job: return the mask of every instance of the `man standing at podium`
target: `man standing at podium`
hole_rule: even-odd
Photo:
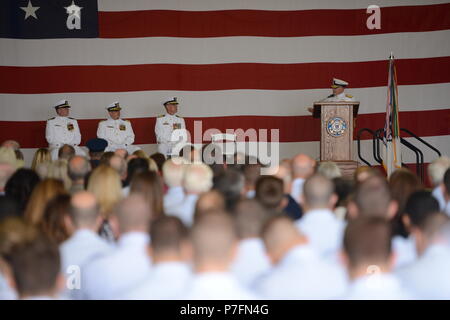
[[[347,101],[355,101],[355,100],[352,95],[346,94],[344,92],[345,88],[348,86],[348,82],[339,79],[333,78],[332,84],[331,87],[333,89],[333,93],[329,96],[322,101],[324,101],[328,102]]]

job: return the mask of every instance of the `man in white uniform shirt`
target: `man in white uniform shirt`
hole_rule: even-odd
[[[255,296],[241,285],[234,277],[230,271],[230,267],[235,255],[237,239],[232,219],[225,212],[211,212],[211,213],[201,216],[193,227],[191,233],[191,239],[193,247],[193,258],[194,274],[188,286],[186,293],[180,296],[181,299],[188,300],[246,300],[255,299]]]
[[[182,220],[185,225],[192,226],[193,222],[195,207],[197,201],[200,194],[209,191],[213,184],[213,173],[209,166],[203,163],[195,163],[193,164],[186,165],[182,183],[185,194],[183,201],[177,205],[169,208],[166,214],[176,216]]]
[[[57,116],[47,120],[46,129],[46,139],[48,143],[52,158],[52,160],[57,160],[59,148],[66,144],[74,147],[76,154],[84,156],[86,155],[85,151],[78,147],[81,141],[81,136],[77,120],[68,116],[71,108],[67,100],[61,100],[54,106]]]
[[[177,115],[178,109],[179,104],[176,97],[171,100],[164,102],[163,104],[166,110],[166,114],[158,116],[156,120],[155,128],[155,132],[158,145],[158,151],[167,157],[172,156],[172,152],[176,144],[171,134],[176,130],[186,128],[184,119]]]
[[[121,109],[119,102],[115,102],[106,107],[109,114],[109,119],[101,121],[98,126],[97,137],[104,139],[108,142],[108,146],[106,147],[105,152],[114,151],[118,149],[126,149],[130,155],[135,151],[141,149],[138,147],[133,145],[135,139],[135,135],[130,121],[121,119]]]
[[[334,192],[334,186],[331,180],[321,175],[316,174],[306,180],[303,187],[302,205],[303,203],[304,215],[295,222],[301,233],[307,237],[312,247],[322,256],[333,258],[341,247],[344,223],[335,216],[333,210],[337,200],[337,196]]]
[[[397,274],[402,281],[405,287],[414,292],[418,299],[450,299],[450,236],[450,220],[446,215],[440,212],[433,212],[428,214],[422,223],[415,230],[416,248],[419,256],[418,260],[413,263],[398,270]]]
[[[62,272],[66,277],[70,277],[74,271],[80,271],[83,275],[83,267],[94,259],[113,252],[113,247],[111,246],[98,235],[98,230],[101,224],[101,218],[99,214],[99,207],[95,196],[89,192],[83,191],[79,191],[72,196],[69,212],[70,217],[66,223],[73,232],[72,236],[61,244],[60,248]],[[82,299],[81,287],[73,286],[70,290],[66,290],[66,294],[73,299]]]
[[[164,216],[152,222],[151,229],[151,235],[152,239],[150,248],[153,265],[152,270],[149,277],[129,292],[125,292],[123,298],[134,300],[162,300],[173,299],[185,292],[189,280],[192,275],[191,268],[189,264],[191,259],[191,248],[188,239],[188,230],[177,217],[164,217]]]
[[[270,214],[255,200],[247,199],[239,202],[235,209],[235,214],[237,230],[240,240],[238,246],[237,254],[232,266],[232,271],[240,283],[248,287],[252,287],[256,279],[268,271],[271,267],[270,262],[266,254],[263,241],[260,237],[261,229]]]
[[[149,232],[149,227],[152,213],[147,200],[138,195],[131,195],[118,203],[111,217],[110,222],[113,227],[117,229],[120,234],[116,249],[112,253],[99,258],[86,265],[84,274],[82,278],[83,294],[85,299],[117,299],[127,290],[134,288],[143,281],[148,278],[151,270],[151,261],[148,255],[148,246],[150,241]]]
[[[343,244],[342,259],[346,267],[351,283],[348,292],[342,297],[351,300],[401,300],[415,298],[402,285],[399,279],[391,273],[393,265],[394,256],[391,247],[391,224],[383,218],[361,218],[349,222],[345,232]]]
[[[260,278],[256,287],[258,293],[265,299],[330,299],[337,298],[346,292],[347,281],[344,269],[335,264],[329,264],[322,259],[308,243],[307,238],[298,231],[291,219],[285,216],[277,216],[270,219],[263,229],[262,234],[267,253],[273,265],[272,270],[266,275]]]

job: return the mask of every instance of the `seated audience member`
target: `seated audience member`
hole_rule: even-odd
[[[126,160],[122,158],[123,157],[117,155],[113,155],[109,160],[108,165],[115,169],[119,175],[121,180],[122,186],[125,186],[126,181],[127,177],[127,164]],[[125,150],[123,149],[119,149],[115,152],[122,150]]]
[[[431,162],[427,169],[429,178],[431,183],[433,187],[433,196],[439,201],[440,210],[445,211],[445,207],[446,203],[443,192],[442,185],[444,175],[447,169],[450,168],[450,158],[445,156],[438,158]]]
[[[60,180],[54,179],[45,179],[38,184],[34,189],[32,193],[29,201],[25,210],[24,215],[25,220],[32,225],[40,227],[42,226],[44,212],[48,202],[57,195],[66,194],[66,192],[63,184]]]
[[[297,220],[301,218],[303,214],[303,209],[299,204],[291,195],[292,178],[291,171],[291,164],[290,160],[284,159],[286,160],[282,160],[280,164],[275,170],[274,176],[282,180],[283,180],[283,185],[285,197],[286,197],[288,201],[287,205],[284,209],[285,213],[294,220]]]
[[[172,207],[179,205],[183,201],[184,197],[184,193],[183,189],[182,184],[183,177],[187,162],[184,158],[178,157],[173,157],[165,161],[162,167],[162,176],[165,184],[168,188],[166,193],[164,196],[164,211],[170,211]]]
[[[236,169],[229,168],[219,175],[213,178],[213,189],[221,192],[224,197],[225,201],[225,208],[229,211],[233,211],[235,206],[239,200],[245,197],[245,180],[243,174]]]
[[[57,245],[52,241],[41,234],[37,234],[35,238],[23,240],[24,242],[16,245],[11,251],[8,261],[10,264],[12,271],[14,286],[20,299],[33,300],[44,300],[57,299],[65,284],[64,279],[60,271],[60,257]]]
[[[192,273],[190,265],[191,256],[192,252],[188,238],[188,230],[178,218],[174,217],[160,217],[153,222],[151,226],[151,241],[150,250],[152,263],[153,263],[151,272],[148,278],[146,279],[135,288],[124,294],[124,299],[141,300],[158,300],[173,299],[184,292]]]
[[[61,160],[67,160],[72,157],[75,156],[75,150],[73,146],[66,144],[65,144],[59,148],[58,153],[58,159]]]
[[[304,154],[298,154],[292,159],[291,163],[292,179],[291,196],[301,205],[301,196],[303,192],[303,184],[307,178],[314,174],[316,163],[312,158]]]
[[[162,172],[162,167],[166,160],[165,156],[161,153],[158,152],[153,154],[149,157],[156,163],[158,170],[158,172]]]
[[[450,268],[450,220],[444,213],[436,212],[428,213],[415,228],[414,232],[417,252],[419,257],[417,261],[398,270],[397,274],[403,282],[404,286],[414,293],[418,299],[450,299],[450,275],[448,271]]]
[[[184,191],[186,195],[182,202],[178,205],[171,209],[171,211],[166,212],[166,214],[176,216],[182,220],[185,225],[189,227],[193,224],[193,220],[195,205],[198,199],[199,195],[210,190],[213,183],[213,174],[210,168],[206,165],[202,163],[192,164],[187,165],[184,173],[182,182]]]
[[[23,156],[22,154],[22,159],[19,159],[16,153],[20,151],[16,150],[15,150],[9,147],[0,147],[0,163],[7,163],[11,165],[16,169],[22,168],[24,165]]]
[[[348,204],[348,218],[353,219],[360,217],[376,217],[384,219],[392,224],[395,217],[398,211],[398,201],[391,196],[389,186],[385,178],[380,175],[374,175],[357,184],[352,200]],[[393,267],[397,268],[412,262],[416,257],[414,239],[411,237],[406,237],[399,235],[394,235],[392,242],[393,250],[396,256]]]
[[[127,160],[128,155],[128,151],[125,149],[117,149],[114,151],[114,155],[118,156],[124,160]]]
[[[9,179],[14,173],[16,169],[11,164],[7,163],[0,163],[0,196],[4,196],[5,194],[5,188],[6,184]]]
[[[113,227],[117,229],[119,236],[116,249],[111,253],[94,260],[86,265],[84,269],[84,276],[82,277],[83,297],[89,299],[116,299],[142,282],[149,277],[151,270],[151,261],[148,255],[148,247],[150,240],[149,233],[149,229],[152,213],[147,200],[138,195],[131,195],[121,201],[115,206],[113,214],[110,220]]]
[[[130,190],[130,194],[139,194],[143,196],[147,200],[152,211],[152,219],[156,219],[163,215],[164,215],[163,202],[163,183],[160,177],[157,172],[147,171],[138,174],[134,176],[131,182]]]
[[[14,150],[18,150],[20,149],[20,145],[17,141],[11,140],[4,140],[6,141],[2,142],[1,147],[10,148]]]
[[[68,162],[68,175],[71,180],[70,194],[74,194],[79,191],[83,191],[86,181],[88,175],[91,170],[91,165],[89,161],[85,157],[81,156],[75,156],[70,158]]]
[[[257,290],[263,298],[270,299],[327,299],[336,298],[342,295],[346,289],[346,279],[344,270],[326,263],[317,254],[314,249],[309,246],[307,238],[299,232],[294,223],[289,218],[282,216],[275,216],[269,220],[263,229],[262,234],[267,253],[273,266],[272,270],[258,281]]]
[[[70,195],[66,194],[59,194],[54,197],[48,201],[43,213],[42,220],[40,227],[43,232],[48,238],[54,242],[59,245],[70,237],[71,233],[66,224],[66,221],[69,215]]]
[[[107,152],[103,152],[103,154],[101,156],[99,165],[109,165],[109,163],[110,159],[114,156],[114,152],[113,151],[109,151]]]
[[[94,169],[89,179],[87,189],[87,191],[91,192],[96,198],[100,208],[100,213],[103,219],[103,222],[99,233],[103,238],[112,243],[114,242],[116,236],[109,222],[110,216],[115,206],[122,198],[122,190],[120,178],[117,172],[112,167],[101,165]]]
[[[198,199],[195,206],[194,219],[194,223],[202,216],[217,211],[225,211],[225,200],[223,196],[219,191],[215,190],[211,190],[201,194]]]
[[[35,153],[33,158],[31,168],[32,170],[36,170],[39,164],[44,163],[48,163],[52,161],[50,151],[46,148],[39,148]]]
[[[253,198],[255,195],[255,190],[256,182],[260,176],[261,174],[261,165],[258,163],[246,163],[243,168],[243,172],[245,180],[245,187],[244,185],[245,192],[245,196],[248,198]]]
[[[296,222],[296,224],[302,234],[306,236],[314,249],[322,256],[335,257],[342,244],[342,239],[344,223],[336,217],[333,211],[337,200],[332,181],[321,175],[317,174],[307,179],[303,186],[302,205],[303,203],[304,214],[301,219]]]
[[[112,252],[113,247],[98,235],[98,233],[102,220],[99,210],[99,206],[93,194],[85,191],[81,191],[73,195],[70,201],[69,216],[65,221],[72,234],[70,238],[63,242],[59,247],[61,256],[61,269],[64,275],[70,276],[74,267],[83,274],[85,265],[97,258]],[[65,292],[71,299],[80,299],[82,296],[81,292],[82,288],[73,283],[73,287]]]
[[[51,178],[56,179],[62,181],[66,190],[69,191],[71,187],[71,180],[68,175],[68,165],[66,160],[57,160],[50,163],[49,163],[47,174],[46,174],[44,179],[47,178]]]
[[[230,271],[230,268],[236,253],[237,237],[232,219],[225,213],[218,212],[204,216],[196,222],[191,231],[191,240],[193,248],[193,263],[194,273],[185,293],[181,295],[181,299],[190,300],[248,300],[256,298],[253,294],[245,289],[234,277]]]
[[[106,148],[108,144],[108,142],[104,139],[98,138],[94,138],[87,141],[86,146],[89,150],[89,153],[90,163],[93,171],[96,167],[100,165],[100,161]]]
[[[391,244],[392,228],[388,221],[382,218],[360,218],[349,222],[344,235],[342,258],[346,267],[351,283],[348,291],[344,296],[345,299],[356,300],[394,300],[409,299],[413,296],[401,285],[400,280],[391,273],[393,265],[394,256],[391,249]]]
[[[234,213],[239,240],[236,258],[232,265],[232,271],[240,283],[250,288],[254,284],[255,280],[269,270],[270,266],[270,262],[265,252],[264,244],[260,236],[262,228],[269,216],[269,212],[258,202],[252,199],[246,199],[240,201],[237,205]]]
[[[23,212],[27,205],[30,197],[36,185],[39,183],[40,179],[38,175],[34,171],[30,169],[26,169],[22,168],[17,170],[10,178],[7,182],[5,186],[5,195],[14,200],[20,207],[20,211]]]
[[[345,220],[347,216],[347,206],[353,191],[353,185],[352,180],[340,177],[332,179],[334,186],[334,191],[338,198],[337,202],[335,206],[334,211],[335,215],[341,220]]]
[[[380,171],[372,167],[366,166],[362,166],[357,168],[354,172],[353,176],[354,184],[357,185],[362,182],[371,177],[376,176],[381,177],[382,175]]]
[[[298,212],[292,215],[293,206],[289,207],[289,201],[288,197],[284,193],[283,184],[282,180],[274,176],[261,176],[258,180],[256,184],[256,190],[255,199],[261,203],[267,210],[272,211],[282,212],[291,217],[297,217],[302,215]],[[297,210],[299,207],[297,204]]]
[[[324,162],[320,162],[317,168],[317,173],[321,174],[329,179],[333,180],[334,179],[339,177],[343,177],[340,169],[335,162],[329,161],[322,161]]]
[[[394,229],[394,236],[399,235],[400,236],[407,237],[407,232],[403,223],[402,218],[407,200],[412,193],[419,190],[423,188],[420,180],[416,175],[407,169],[402,168],[398,169],[391,174],[389,178],[389,186],[391,193],[392,197],[398,202],[398,209],[396,214],[392,221]]]

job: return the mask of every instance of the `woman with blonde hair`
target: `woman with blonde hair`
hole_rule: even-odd
[[[156,219],[163,215],[164,215],[163,204],[163,183],[161,178],[157,172],[153,171],[148,171],[139,173],[132,178],[130,189],[130,194],[140,194],[149,201],[149,205],[152,210],[152,220]]]
[[[51,158],[51,154],[47,148],[39,148],[35,153],[33,159],[31,167],[32,170],[36,170],[37,166],[42,163],[48,163],[52,161]]]
[[[48,202],[56,196],[61,194],[65,194],[67,193],[61,180],[51,178],[47,178],[40,182],[34,189],[29,200],[26,208],[24,214],[25,220],[30,224],[36,226],[40,226],[42,223],[44,212]]]
[[[104,221],[100,229],[100,235],[110,241],[114,241],[115,237],[109,224],[108,220],[115,206],[122,198],[122,187],[120,177],[116,170],[109,166],[104,165],[100,165],[95,169],[93,171],[89,178],[87,186],[87,191],[91,192],[96,198],[100,208],[100,213]]]

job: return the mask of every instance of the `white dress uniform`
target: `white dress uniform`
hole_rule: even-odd
[[[411,235],[407,238],[398,235],[393,237],[392,242],[392,248],[396,256],[394,267],[394,270],[410,264],[414,262],[417,258],[416,245],[414,237]]]
[[[450,299],[450,248],[442,244],[433,244],[425,250],[424,254],[414,263],[401,269],[398,269],[396,273],[406,288],[412,292],[419,299]]]
[[[263,299],[334,299],[340,297],[346,292],[348,282],[345,270],[337,265],[332,265],[327,263],[318,256],[314,249],[307,245],[298,245],[290,250],[282,259],[267,275],[259,280],[256,289]]]
[[[184,187],[178,186],[174,187],[169,187],[166,193],[163,198],[163,204],[165,213],[166,212],[170,212],[175,207],[181,204],[185,196],[183,188]]]
[[[177,262],[165,262],[154,264],[150,276],[142,283],[135,288],[125,293],[121,299],[128,300],[171,300],[179,296],[185,292],[190,279],[192,276],[192,270],[188,264],[181,262]]]
[[[180,296],[180,299],[185,300],[252,300],[257,299],[257,296],[252,292],[241,286],[231,273],[225,272],[204,272],[200,273],[194,274],[188,286],[188,289],[186,293]]]
[[[52,160],[57,160],[59,148],[65,144],[73,146],[77,155],[86,156],[86,152],[78,146],[81,141],[81,136],[78,124],[76,119],[69,117],[65,117],[57,116],[47,120],[46,126],[46,139],[49,145],[50,153],[51,151]],[[58,102],[55,108],[64,107],[70,107],[66,99]]]
[[[347,300],[406,300],[416,298],[408,291],[403,287],[399,279],[394,275],[386,273],[381,273],[377,274],[372,274],[355,279],[350,286],[348,291],[343,298]]]
[[[304,234],[308,238],[311,245],[321,256],[332,259],[333,257],[342,247],[343,235],[345,227],[345,223],[337,218],[332,211],[325,209],[315,209],[307,212],[298,220],[295,222],[297,227],[303,235]]]
[[[116,299],[123,295],[126,290],[130,290],[147,279],[150,275],[151,271],[151,259],[148,253],[148,248],[150,241],[149,235],[144,232],[129,232],[122,235],[118,241],[117,247],[112,253],[97,259],[86,265],[84,269],[84,274],[82,278],[82,288],[83,298],[88,299]]]
[[[266,273],[272,268],[268,257],[266,253],[263,241],[259,238],[247,238],[249,239],[244,239],[239,242],[236,258],[232,265],[232,272],[240,283],[249,288],[251,288],[257,279]]]
[[[169,209],[166,213],[167,215],[174,216],[178,217],[185,225],[189,227],[193,225],[193,220],[195,209],[196,203],[199,196],[196,194],[187,194],[181,203]]]
[[[137,150],[142,149],[132,145],[135,139],[135,135],[130,121],[121,119],[114,120],[110,118],[100,122],[98,126],[97,137],[104,139],[108,142],[108,146],[106,147],[105,152],[114,151],[118,149],[126,149],[130,155]],[[106,108],[109,111],[120,111],[121,109],[119,103],[115,102],[110,105]]]
[[[176,145],[177,141],[173,141],[172,134],[174,130],[181,129],[186,129],[185,122],[183,118],[177,115],[166,114],[158,116],[156,120],[155,131],[157,141],[158,145],[158,151],[166,156],[172,155],[172,151]]]
[[[352,95],[346,94],[343,91],[343,93],[336,95],[331,95],[324,99],[323,101],[326,102],[333,102],[350,101],[355,101],[354,97]]]
[[[69,267],[72,266],[79,266],[82,275],[83,273],[83,267],[94,259],[113,252],[114,247],[109,244],[94,232],[88,229],[79,229],[72,236],[61,244],[59,250],[60,250],[62,271],[63,275],[70,276],[71,274]],[[64,295],[73,299],[82,299],[81,288],[79,289],[66,290]]]

